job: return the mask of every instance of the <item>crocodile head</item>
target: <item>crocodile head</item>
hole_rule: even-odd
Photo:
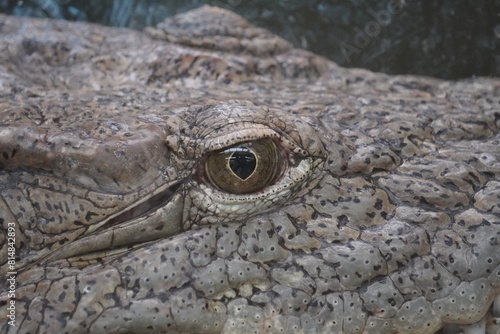
[[[7,333],[63,332],[80,333],[450,333],[476,326],[489,333],[498,332],[500,280],[500,80],[483,78],[454,82],[410,76],[390,76],[357,69],[345,70],[322,58],[302,50],[224,10],[209,6],[169,19],[144,33],[87,24],[1,17],[0,106],[0,273],[12,279],[0,284],[0,328]]]

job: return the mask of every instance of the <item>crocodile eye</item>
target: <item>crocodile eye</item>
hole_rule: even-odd
[[[275,178],[279,164],[280,156],[275,143],[270,139],[261,139],[255,141],[240,143],[233,146],[209,153],[205,165],[205,172],[211,183],[221,190],[233,194],[246,194],[258,191],[270,184]]]

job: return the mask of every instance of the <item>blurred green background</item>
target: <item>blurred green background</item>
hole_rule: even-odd
[[[299,47],[305,48],[324,56],[345,67],[360,67],[392,74],[418,74],[450,79],[478,76],[500,76],[500,0],[378,0],[374,1],[362,0],[280,0],[276,1],[254,0],[219,0],[213,1],[191,0],[180,1],[164,0],[0,0],[0,12],[21,16],[47,17],[61,19],[96,22],[108,25],[141,29],[145,26],[154,25],[165,18],[200,6],[206,3],[232,10],[257,25],[269,29]]]

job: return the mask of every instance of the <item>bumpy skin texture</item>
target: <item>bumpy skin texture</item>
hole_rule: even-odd
[[[215,8],[206,7],[169,20],[143,33],[77,23],[1,17],[0,62],[0,261],[2,277],[10,270],[7,261],[7,229],[12,221],[16,227],[16,327],[7,325],[7,283],[0,284],[0,329],[9,333],[435,333],[451,324],[466,325],[484,319],[490,333],[498,333],[498,319],[491,305],[500,290],[500,80],[483,78],[454,82],[408,76],[389,76],[361,70],[345,70],[309,52],[294,49],[282,39],[252,26],[234,14]],[[265,137],[275,141],[286,158],[278,179],[254,194],[231,195],[214,187],[203,174],[203,162],[207,152]],[[157,204],[142,215],[122,213],[151,199]]]

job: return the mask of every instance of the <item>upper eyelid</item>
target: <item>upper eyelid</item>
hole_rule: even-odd
[[[184,143],[178,148],[189,148],[194,151],[197,158],[199,158],[210,152],[215,151],[222,150],[241,143],[249,142],[265,138],[269,138],[273,140],[281,147],[295,154],[303,156],[307,156],[308,152],[284,134],[276,131],[262,124],[253,124],[253,128],[247,128],[211,137],[209,136],[202,136],[203,138],[195,139],[182,135],[173,135],[168,137],[167,143],[170,145],[178,146],[179,143]],[[222,126],[219,130],[223,130]],[[213,134],[214,130],[211,131]]]
[[[236,131],[236,134],[232,132],[225,134],[216,136],[212,138],[204,138],[203,140],[205,148],[205,152],[212,151],[220,150],[229,147],[233,146],[239,143],[254,141],[259,139],[268,138],[281,138],[280,134],[273,130],[269,128],[262,126],[255,125],[253,128],[243,129]]]
[[[272,139],[283,147],[296,154],[303,155],[308,155],[307,150],[303,148],[284,131],[284,129],[278,128],[272,124],[266,124],[255,122],[242,121],[229,124],[221,127],[215,130],[213,128],[208,135],[203,136],[203,140],[205,147],[204,153],[209,151],[220,150],[241,143],[267,138]],[[223,132],[227,131],[226,133],[217,135],[214,136],[214,132]],[[239,125],[248,126],[238,130]]]

